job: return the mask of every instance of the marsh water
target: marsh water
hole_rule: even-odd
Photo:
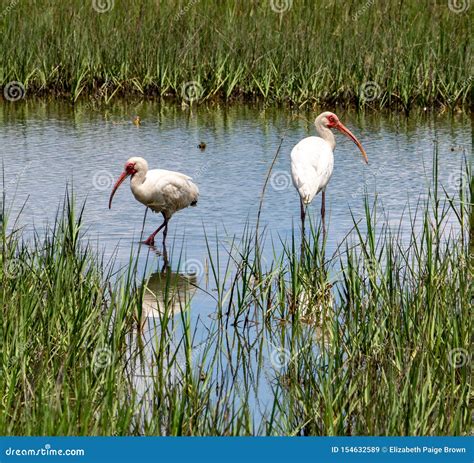
[[[19,102],[0,105],[0,142],[4,176],[3,187],[12,219],[23,208],[19,225],[41,228],[45,222],[54,218],[67,186],[73,188],[78,204],[86,199],[85,220],[89,238],[95,238],[110,253],[118,247],[118,258],[128,260],[131,246],[139,242],[145,210],[132,196],[128,183],[122,185],[115,197],[112,209],[108,210],[108,200],[113,183],[122,171],[125,161],[132,156],[141,156],[147,159],[150,167],[176,170],[190,175],[200,187],[199,206],[179,212],[171,220],[168,246],[178,248],[187,259],[204,260],[206,253],[205,233],[212,244],[217,236],[222,242],[241,236],[246,224],[255,225],[261,192],[271,163],[282,138],[283,142],[266,190],[260,222],[275,240],[287,238],[299,218],[299,203],[289,175],[289,154],[293,145],[302,138],[314,134],[313,120],[315,114],[245,106],[184,108],[147,103],[117,105],[100,111],[85,103],[74,108],[66,103]],[[356,218],[362,215],[364,191],[372,199],[377,192],[389,221],[397,224],[409,201],[413,205],[425,191],[430,180],[434,142],[439,143],[441,183],[451,190],[458,188],[460,163],[471,151],[470,118],[466,115],[419,113],[408,118],[401,114],[361,114],[338,111],[339,117],[360,139],[368,154],[370,163],[365,165],[355,145],[342,135],[337,135],[334,173],[327,191],[328,229],[328,250],[333,249],[352,227],[351,210]],[[150,234],[161,222],[161,216],[148,214],[144,234]],[[313,219],[318,220],[320,198],[316,197],[309,211]],[[133,125],[132,118],[140,115],[141,126]],[[207,143],[204,152],[196,146],[201,142]]]
[[[158,236],[157,251],[139,244],[141,234],[148,236],[161,222],[161,216],[149,213],[143,230],[145,208],[133,198],[127,182],[117,191],[111,211],[108,207],[108,199],[114,182],[121,172],[125,161],[132,156],[143,156],[152,168],[176,170],[190,175],[200,188],[199,206],[181,211],[171,219],[168,237],[168,248],[171,268],[184,276],[176,286],[190,301],[192,322],[211,320],[216,309],[212,293],[215,289],[209,282],[208,250],[226,256],[234,240],[238,243],[246,228],[255,227],[260,199],[269,168],[280,144],[281,148],[272,170],[265,193],[259,225],[267,233],[263,255],[269,262],[274,254],[299,226],[299,202],[289,174],[289,156],[292,146],[303,137],[315,134],[312,122],[317,113],[244,106],[202,106],[191,108],[147,102],[117,104],[105,109],[86,103],[73,107],[67,103],[26,101],[0,105],[0,143],[3,168],[3,187],[11,225],[24,228],[28,236],[53,221],[68,186],[73,189],[77,205],[86,200],[84,215],[84,233],[106,257],[115,256],[117,267],[127,266],[131,255],[138,255],[139,274],[152,275],[150,290],[159,293],[160,283],[157,275],[163,264]],[[444,188],[454,193],[459,186],[461,163],[472,151],[470,118],[463,114],[419,112],[408,118],[398,113],[357,113],[338,110],[339,117],[361,141],[369,157],[369,166],[365,165],[355,145],[340,135],[336,135],[335,169],[327,191],[328,253],[332,253],[352,228],[353,220],[363,218],[365,193],[371,202],[377,194],[382,220],[396,227],[409,228],[408,212],[425,194],[430,182],[434,144],[439,146],[439,176]],[[144,311],[151,316],[161,311],[158,303],[149,297],[144,302]],[[309,210],[312,220],[318,222],[320,202],[318,196]],[[138,126],[132,122],[136,114],[142,121]],[[197,147],[202,141],[207,145],[204,151]],[[185,304],[178,296],[177,309]]]

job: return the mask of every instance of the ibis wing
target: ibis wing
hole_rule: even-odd
[[[155,211],[166,212],[171,214],[179,210],[187,207],[197,202],[199,195],[199,189],[192,181],[191,177],[177,172],[158,169],[147,172],[146,183],[150,185],[150,190],[154,192],[149,199],[148,206]]]
[[[333,166],[333,155],[331,147],[326,141],[318,137],[307,137],[299,142],[293,149],[291,153],[291,170],[293,183],[304,203],[309,204],[313,199],[315,195],[325,188],[332,174]]]

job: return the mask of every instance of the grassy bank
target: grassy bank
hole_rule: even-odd
[[[414,106],[445,106],[452,108],[467,106],[472,80],[471,76],[469,11],[464,11],[459,5],[467,3],[442,0],[347,1],[279,0],[228,0],[216,2],[208,0],[143,0],[132,2],[121,0],[16,1],[2,0],[0,4],[1,49],[0,82],[12,99],[37,95],[61,95],[75,101],[83,96],[106,102],[114,98],[133,94],[174,98],[189,103],[209,100],[262,99],[270,104],[285,103],[302,105],[329,104],[400,108],[408,111]],[[22,86],[11,88],[10,82],[19,82]]]
[[[433,187],[427,200],[407,216],[412,230],[403,236],[398,229],[390,229],[373,204],[366,203],[365,223],[354,222],[354,233],[340,244],[339,253],[327,257],[320,242],[320,229],[312,229],[303,257],[300,253],[298,229],[270,263],[261,258],[252,232],[231,246],[228,254],[209,245],[208,287],[215,314],[200,332],[191,315],[196,280],[167,270],[142,283],[134,259],[115,275],[112,262],[104,262],[83,236],[81,214],[67,198],[54,226],[27,242],[13,223],[2,227],[1,278],[1,317],[0,434],[44,434],[291,435],[341,435],[362,434],[419,435],[466,434],[470,428],[470,348],[472,328],[472,201],[474,185],[468,166],[461,174],[464,181],[458,195],[448,196],[439,188]],[[154,326],[142,316],[149,305],[161,308]],[[175,270],[183,265],[176,253],[172,259]]]

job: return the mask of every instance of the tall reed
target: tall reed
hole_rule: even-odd
[[[267,104],[322,105],[347,105],[400,108],[408,111],[414,106],[445,106],[451,108],[467,106],[472,80],[471,74],[469,12],[444,0],[401,0],[381,2],[354,0],[347,2],[336,0],[260,1],[238,0],[142,0],[131,2],[120,0],[58,2],[51,0],[13,2],[0,0],[0,13],[2,61],[0,65],[0,87],[16,80],[24,85],[27,97],[46,94],[67,96],[73,103],[83,96],[108,103],[113,98],[131,94],[153,97],[174,97],[188,105],[219,98],[230,101],[236,98],[250,100],[263,99]]]

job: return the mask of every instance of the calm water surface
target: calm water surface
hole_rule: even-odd
[[[120,256],[128,256],[131,242],[137,242],[141,231],[144,209],[133,197],[126,182],[117,192],[112,210],[108,210],[108,198],[114,181],[120,173],[127,158],[138,155],[147,159],[150,167],[177,170],[192,176],[201,193],[198,207],[185,210],[174,216],[170,228],[170,242],[182,243],[187,256],[199,259],[204,255],[204,231],[223,239],[240,236],[246,222],[255,223],[259,199],[268,169],[282,136],[284,140],[266,193],[261,223],[275,236],[288,236],[294,222],[299,220],[298,198],[289,178],[289,154],[293,145],[305,136],[314,135],[313,125],[304,121],[314,119],[313,113],[293,113],[282,110],[260,110],[247,107],[183,109],[152,104],[122,105],[107,111],[97,111],[86,105],[73,109],[65,103],[13,103],[0,106],[0,143],[8,205],[13,204],[13,217],[26,200],[26,211],[21,218],[21,224],[41,226],[46,219],[52,219],[68,185],[73,185],[78,202],[87,198],[86,217],[90,237],[98,237],[107,250],[120,244]],[[430,176],[434,139],[440,143],[440,180],[449,188],[455,189],[463,153],[471,153],[470,121],[467,115],[415,116],[407,120],[403,115],[361,115],[338,111],[340,118],[360,139],[369,156],[370,163],[367,167],[354,144],[338,133],[334,173],[328,188],[327,203],[330,224],[329,247],[333,247],[349,230],[352,222],[349,209],[357,216],[362,212],[364,188],[371,197],[376,191],[392,221],[398,220],[408,200],[415,204],[419,194],[424,192]],[[149,213],[145,230],[147,235],[159,225],[161,217]],[[312,217],[318,217],[320,200],[318,196],[310,208]],[[135,114],[141,115],[142,125],[137,128],[131,121]],[[203,152],[196,147],[200,141],[206,142],[208,148]]]
[[[200,187],[199,206],[179,212],[171,220],[168,239],[172,267],[176,269],[181,251],[181,269],[197,272],[197,280],[206,280],[207,258],[205,234],[212,249],[228,250],[233,237],[240,238],[247,224],[255,225],[260,196],[267,172],[281,139],[283,143],[265,195],[260,225],[267,230],[265,255],[270,259],[272,241],[278,246],[280,237],[284,240],[290,238],[293,225],[299,221],[299,201],[289,176],[289,156],[292,146],[303,137],[315,134],[312,122],[316,114],[254,108],[243,106],[190,109],[149,103],[121,103],[107,110],[98,110],[86,104],[73,108],[66,103],[23,102],[0,105],[0,144],[5,180],[3,184],[11,217],[16,217],[22,206],[27,203],[18,223],[31,233],[34,227],[41,229],[47,221],[52,221],[68,184],[72,185],[78,202],[86,200],[85,221],[88,237],[95,240],[107,257],[117,253],[117,263],[125,266],[131,253],[137,253],[145,208],[133,199],[127,180],[117,192],[112,209],[108,210],[108,199],[113,183],[120,173],[126,160],[132,156],[143,156],[152,168],[176,170],[190,175]],[[340,118],[360,140],[368,153],[370,164],[366,167],[356,146],[342,135],[337,135],[334,173],[327,191],[328,250],[333,252],[352,227],[351,210],[356,218],[363,217],[363,197],[366,189],[370,199],[379,194],[383,220],[397,226],[408,204],[415,206],[430,180],[434,142],[439,142],[441,183],[454,194],[458,184],[460,165],[472,148],[469,116],[420,114],[407,118],[402,115],[360,114],[337,111]],[[209,295],[199,289],[190,291],[193,321],[211,319],[216,306]],[[160,256],[142,246],[139,259],[140,271],[157,272],[163,263]],[[161,216],[149,213],[143,235],[151,233],[161,222]],[[310,215],[317,221],[320,204],[318,196],[310,208]],[[131,120],[137,113],[141,118],[142,126],[136,127]],[[203,140],[207,145],[206,151],[200,151],[197,146]],[[146,308],[152,313],[153,303]]]

